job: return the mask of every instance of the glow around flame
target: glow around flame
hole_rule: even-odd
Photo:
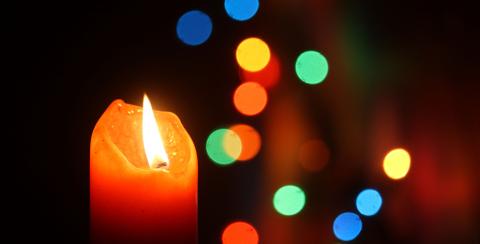
[[[143,118],[142,123],[143,131],[143,139],[146,156],[149,166],[149,167],[153,169],[168,168],[169,164],[169,160],[161,136],[153,111],[151,104],[146,94],[145,93],[143,103]]]

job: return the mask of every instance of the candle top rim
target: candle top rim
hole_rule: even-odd
[[[160,174],[169,175],[177,177],[188,174],[197,168],[196,155],[194,144],[188,133],[183,126],[180,120],[173,112],[161,111],[153,111],[158,123],[162,124],[162,134],[171,164],[169,170],[163,170],[153,169],[148,166],[141,136],[141,119],[143,112],[143,107],[125,103],[122,99],[117,99],[111,103],[98,122],[94,130],[94,136],[96,131],[100,133],[103,140],[107,141],[125,158],[124,163],[121,167],[128,168],[142,174]]]

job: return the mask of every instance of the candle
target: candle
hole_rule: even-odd
[[[153,111],[148,99],[145,95],[143,108],[125,103],[121,100],[114,101],[107,109],[96,124],[91,140],[90,157],[90,207],[91,239],[93,243],[195,243],[197,239],[197,158],[194,145],[190,137],[175,114],[168,112]]]

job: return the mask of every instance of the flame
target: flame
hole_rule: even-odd
[[[143,131],[143,137],[144,147],[148,163],[150,168],[155,169],[164,168],[168,168],[169,164],[169,160],[159,130],[159,128],[155,119],[152,107],[150,101],[145,93],[143,103],[143,119],[142,123]]]

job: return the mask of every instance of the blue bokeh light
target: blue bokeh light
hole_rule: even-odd
[[[335,235],[339,240],[346,241],[350,241],[354,239],[358,236],[362,229],[362,222],[360,218],[357,214],[350,212],[344,212],[337,216],[333,224],[333,230]]]
[[[224,2],[224,6],[227,13],[232,19],[239,21],[245,21],[250,19],[255,15],[259,8],[259,1],[257,0],[225,0]]]
[[[362,215],[369,216],[375,215],[380,209],[382,205],[382,198],[380,194],[377,190],[373,189],[366,189],[359,193],[359,194],[356,199],[356,206],[358,210]]]
[[[195,46],[199,45],[205,42],[210,36],[212,32],[212,22],[209,16],[203,12],[198,10],[191,10],[182,15],[179,19],[177,23],[176,29],[178,38],[184,43],[188,45]]]

